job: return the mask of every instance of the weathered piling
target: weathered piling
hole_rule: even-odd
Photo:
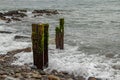
[[[37,59],[38,49],[37,46],[38,48],[38,44],[37,41],[38,43],[37,39],[38,41],[37,34],[37,26],[39,25],[35,24],[32,24],[32,42],[33,54],[33,59],[34,65],[37,65]]]
[[[49,30],[48,32],[49,28],[49,24],[44,24],[44,67],[48,67],[48,47],[49,35]]]
[[[44,26],[40,24],[32,24],[32,42],[33,54],[34,66],[35,64],[38,69],[43,69],[44,67]]]
[[[60,35],[60,42],[61,40],[60,45],[60,49],[64,49],[64,18],[61,18],[60,21],[60,32],[61,30]]]
[[[60,25],[58,28],[57,26],[55,30],[56,32],[55,36],[56,34],[55,38],[56,37],[55,39],[56,43],[56,48],[59,49],[64,49],[64,19],[62,17],[60,20],[59,26]]]
[[[59,49],[60,45],[60,39],[59,41],[60,35],[60,28],[58,27],[57,26],[55,30],[56,32],[55,36],[56,35],[55,41],[56,43],[56,49]]]

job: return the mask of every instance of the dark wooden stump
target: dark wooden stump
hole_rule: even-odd
[[[55,30],[56,32],[56,39],[55,37],[56,45],[56,49],[64,49],[64,19],[62,17],[60,20],[60,24],[59,22],[60,26],[55,28],[57,29]]]
[[[49,37],[49,33],[48,28],[49,30],[49,24],[44,24],[44,67],[48,67],[48,45]]]
[[[38,69],[43,69],[44,67],[44,26],[39,24],[32,24],[32,42],[33,48],[32,46],[33,50],[33,54],[34,66],[35,64]]]

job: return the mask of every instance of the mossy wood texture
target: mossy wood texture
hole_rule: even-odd
[[[48,61],[49,63],[48,58],[48,47],[49,35],[49,24],[44,24],[44,66],[47,67],[48,67]]]
[[[56,48],[59,49],[64,49],[64,18],[61,18],[59,23],[59,27],[56,27],[55,32],[56,30],[56,36],[55,34],[56,39],[55,37],[56,44]]]
[[[44,27],[46,26],[42,24],[32,24],[32,42],[33,54],[34,66],[35,64],[38,69],[42,69],[48,64],[48,60],[46,60],[46,57],[48,59],[48,27]]]

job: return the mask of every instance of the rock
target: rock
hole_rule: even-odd
[[[6,17],[2,16],[0,16],[1,21],[2,20],[6,20]]]
[[[12,10],[14,11],[9,11],[3,14],[5,16],[9,16],[18,17],[22,17],[22,18],[28,15],[24,14],[26,13],[21,13],[17,10]]]
[[[21,9],[17,11],[23,12],[27,12],[28,11],[24,9]]]
[[[13,17],[19,17],[23,18],[27,16],[25,13],[17,13],[19,14],[14,14]]]
[[[66,79],[69,80],[74,80],[72,78],[68,78],[70,79]],[[80,78],[80,80],[81,80],[81,79]]]
[[[22,49],[18,49],[7,52],[7,55],[16,54],[22,52],[31,52],[31,47],[29,47]]]
[[[52,70],[51,73],[55,75],[59,74],[58,73],[58,71],[56,70]]]
[[[104,55],[109,58],[113,58],[114,56],[114,54],[111,53]]]
[[[0,16],[3,16],[3,13],[0,12]]]
[[[32,77],[32,78],[41,79],[42,77],[42,76],[38,74],[34,74],[33,72]]]
[[[16,73],[15,76],[15,78],[20,78],[21,77],[21,73]]]
[[[21,19],[13,17],[11,19],[15,21],[21,21]]]
[[[120,70],[120,65],[115,65],[111,67],[115,69],[117,70]]]
[[[96,80],[96,78],[94,77],[89,77],[88,80]]]
[[[41,13],[38,14],[33,16],[35,17],[39,16],[43,16],[43,14]]]
[[[5,31],[0,31],[0,33],[12,34],[11,33],[13,32]]]
[[[24,39],[29,38],[31,37],[23,36],[16,35],[14,38],[15,39],[21,39],[26,38]]]
[[[60,80],[60,78],[56,76],[53,75],[49,75],[48,78],[48,80]]]
[[[0,75],[0,80],[6,80],[4,79],[8,76],[6,75]]]
[[[38,74],[45,75],[46,75],[45,71],[41,70],[37,71],[40,73]]]
[[[15,78],[7,76],[5,79],[6,80],[21,80],[19,78]]]
[[[14,11],[9,11],[5,13],[4,12],[4,16],[14,16],[12,15],[20,13],[16,10],[12,10]]]
[[[55,14],[53,15],[58,14],[59,14],[57,10],[50,10],[44,9],[46,10],[35,10],[31,13],[37,13],[46,14],[50,14],[48,15]]]
[[[82,76],[78,76],[77,79],[78,80],[87,80]]]
[[[11,21],[11,19],[10,18],[6,18],[7,22],[6,20],[6,23],[10,23]]]

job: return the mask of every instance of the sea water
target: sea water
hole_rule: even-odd
[[[63,17],[64,19],[65,17],[65,49],[63,50],[59,50],[55,49],[55,44],[53,43],[49,45],[49,65],[48,69],[53,70],[53,69],[57,69],[59,71],[66,71],[72,74],[88,77],[91,76],[95,77],[100,78],[103,80],[119,80],[120,78],[120,1],[118,0],[0,0],[0,10],[1,12],[10,10],[21,9],[26,9],[28,10],[27,15],[28,13],[28,17],[24,18],[21,22],[14,22],[7,24],[2,21],[0,21],[0,30],[10,31],[14,33],[10,34],[0,34],[0,54],[4,54],[11,50],[24,48],[32,45],[30,41],[15,41],[14,38],[15,35],[24,35],[31,36],[31,24],[35,22],[42,22],[49,23],[50,25],[50,38],[51,42],[54,42],[55,34],[55,28],[59,23],[59,18]],[[35,9],[54,9],[58,10],[62,14],[57,15],[47,16],[43,16],[35,18],[33,18],[33,14],[30,12]],[[32,57],[32,53],[28,53],[31,55],[27,55],[27,54],[22,52],[24,56],[20,56],[18,53],[16,56],[20,57],[20,58],[12,64],[24,65],[22,64],[26,63],[31,63],[33,62],[28,62],[30,61]],[[25,57],[29,58],[28,61],[25,61],[24,62]]]

